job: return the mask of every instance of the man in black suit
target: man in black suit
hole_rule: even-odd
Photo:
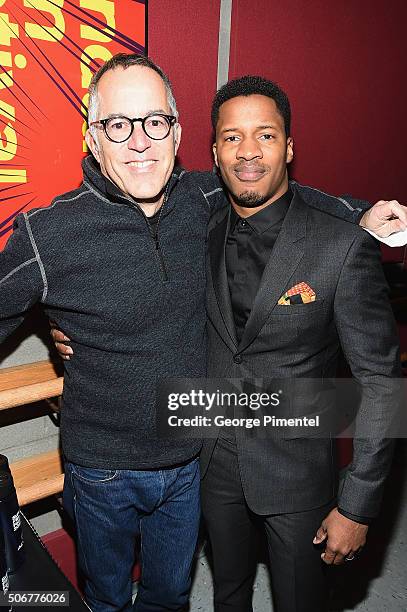
[[[290,135],[290,106],[286,95],[275,83],[259,77],[245,77],[227,83],[215,96],[211,117],[216,134],[214,158],[229,194],[230,204],[212,218],[209,240],[208,291],[209,377],[243,379],[270,377],[285,379],[323,379],[334,376],[340,346],[362,391],[352,462],[338,494],[336,484],[334,440],[288,432],[284,437],[259,437],[240,429],[222,427],[216,440],[206,440],[201,457],[202,505],[213,552],[216,612],[246,612],[251,609],[252,585],[256,567],[254,544],[256,521],[262,522],[267,535],[275,609],[279,612],[319,612],[327,608],[324,566],[353,560],[364,544],[369,524],[379,511],[383,485],[392,458],[392,441],[383,437],[393,418],[397,402],[392,383],[400,374],[397,334],[388,298],[377,245],[372,237],[358,227],[306,206],[287,176],[287,165],[293,158],[293,141]],[[369,423],[369,432],[357,437],[365,423]]]

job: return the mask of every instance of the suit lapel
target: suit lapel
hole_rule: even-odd
[[[228,208],[223,219],[213,228],[209,234],[209,253],[213,285],[219,309],[227,334],[221,334],[234,351],[237,346],[237,339],[232,309],[225,262],[225,247],[230,225],[230,210]],[[218,331],[223,332],[220,328]]]
[[[258,291],[238,349],[240,353],[256,338],[279,299],[286,289],[288,281],[298,266],[304,251],[308,210],[306,205],[296,192],[287,213],[268,262],[265,267]]]

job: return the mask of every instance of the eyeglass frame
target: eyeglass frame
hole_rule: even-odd
[[[164,114],[165,113],[153,113],[148,115],[143,118],[134,118],[132,119],[128,117],[123,115],[119,115],[91,122],[90,126],[101,124],[105,135],[108,140],[117,144],[121,144],[125,142],[130,139],[134,131],[134,124],[137,122],[141,122],[141,126],[143,130],[147,137],[153,140],[158,141],[164,140],[170,134],[171,128],[176,124],[177,120],[176,116]],[[119,119],[117,118],[127,119],[131,124],[131,130],[129,136],[125,140],[119,141],[114,140],[108,135],[106,126],[109,121],[113,119]],[[160,138],[154,138],[148,134],[145,128],[145,121],[150,118],[155,116],[164,117],[168,124],[168,132],[164,137]]]

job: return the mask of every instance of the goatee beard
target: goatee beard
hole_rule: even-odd
[[[265,204],[270,197],[253,191],[247,191],[239,194],[233,194],[233,199],[236,204],[244,208],[255,208]]]

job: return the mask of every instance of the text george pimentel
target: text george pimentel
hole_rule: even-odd
[[[279,418],[272,415],[263,415],[261,418],[257,417],[228,418],[222,415],[218,415],[214,417],[204,416],[199,415],[189,418],[172,415],[168,417],[168,426],[175,427],[237,427],[249,429],[256,427],[319,427],[319,415],[312,417]]]

